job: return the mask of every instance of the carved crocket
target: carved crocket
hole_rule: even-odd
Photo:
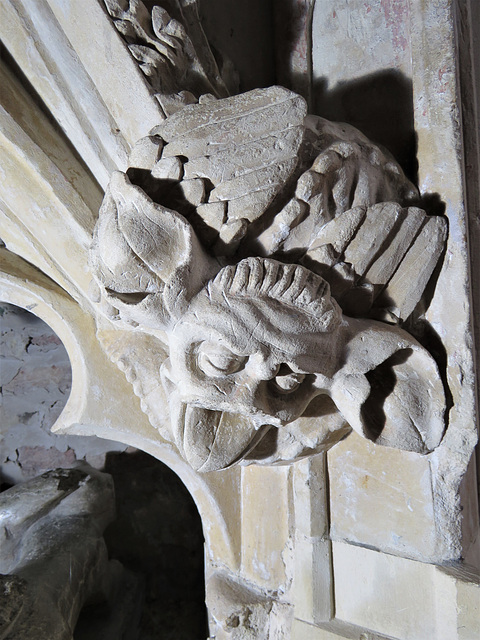
[[[220,469],[243,460],[269,462],[288,461],[329,447],[353,429],[377,443],[426,454],[438,445],[444,432],[445,396],[436,363],[430,354],[399,325],[415,311],[443,250],[446,234],[445,220],[415,207],[419,195],[392,158],[353,128],[307,115],[303,98],[283,88],[275,87],[220,100],[206,97],[169,117],[133,148],[128,172],[113,174],[100,214],[90,255],[101,309],[129,338],[129,357],[117,358],[128,371],[154,426],[160,409],[153,399],[160,383],[168,398],[172,431],[161,434],[174,440],[181,453],[198,472]]]

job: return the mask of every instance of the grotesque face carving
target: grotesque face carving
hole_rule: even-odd
[[[150,420],[168,439],[172,439],[196,471],[222,469],[246,457],[272,462],[292,460],[335,443],[350,428],[381,444],[426,454],[439,444],[444,430],[445,397],[437,366],[430,354],[402,329],[376,320],[397,324],[413,316],[445,245],[446,221],[409,205],[418,193],[392,159],[353,128],[306,116],[306,106],[299,96],[278,87],[187,107],[168,118],[135,146],[128,173],[114,172],[100,212],[91,251],[93,273],[99,287],[100,311],[126,331],[133,347],[127,363]],[[170,407],[171,431],[165,425],[165,401],[158,384],[158,368]],[[151,357],[157,343],[161,357]]]
[[[280,428],[301,416],[313,398],[321,392],[322,382],[330,379],[336,367],[336,345],[341,316],[337,305],[330,297],[328,286],[322,279],[298,265],[285,265],[269,259],[249,258],[234,266],[226,267],[194,298],[187,313],[178,321],[170,335],[170,356],[162,368],[163,382],[174,405],[173,428],[177,444],[194,468],[205,471],[227,466],[245,455],[262,437],[270,427]]]

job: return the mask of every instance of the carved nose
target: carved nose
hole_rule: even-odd
[[[275,363],[270,363],[267,361],[261,361],[254,367],[253,373],[256,379],[260,381],[265,381],[272,380],[278,373],[280,369],[280,365]]]

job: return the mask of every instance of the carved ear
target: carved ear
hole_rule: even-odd
[[[185,312],[190,300],[219,269],[218,264],[204,252],[191,226],[183,216],[152,201],[141,188],[132,185],[126,175],[120,172],[114,172],[101,208],[91,251],[91,261],[96,279],[103,288],[109,302],[120,310],[120,317],[128,321],[141,322],[155,328],[164,328],[176,320]]]
[[[424,454],[433,450],[440,442],[444,431],[445,395],[436,363],[427,351],[405,332],[397,328],[366,321],[349,321],[360,327],[346,347],[344,365],[335,376],[331,391],[331,395],[338,409],[355,431],[378,444]]]

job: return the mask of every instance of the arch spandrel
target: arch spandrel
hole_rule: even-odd
[[[367,630],[407,640],[457,625],[451,602],[440,616],[429,599],[415,633],[389,612],[388,585],[394,575],[411,589],[398,588],[397,609],[412,607],[416,590],[445,594],[445,584],[461,603],[463,588],[476,593],[475,581],[462,569],[447,576],[430,563],[475,558],[476,500],[468,501],[470,531],[461,531],[459,487],[476,440],[466,220],[463,192],[462,134],[455,117],[462,99],[452,64],[435,76],[438,50],[446,62],[455,60],[455,22],[450,3],[402,4],[409,14],[414,120],[418,136],[419,194],[390,155],[354,129],[305,115],[302,98],[285,89],[264,89],[226,99],[219,87],[233,86],[222,76],[206,97],[180,85],[160,54],[169,37],[188,51],[187,75],[222,72],[213,63],[199,27],[180,25],[186,2],[178,1],[175,16],[160,10],[146,14],[139,3],[89,1],[80,5],[46,0],[30,8],[22,1],[5,3],[6,47],[77,151],[62,165],[47,122],[33,134],[10,99],[0,142],[6,152],[8,176],[1,188],[6,298],[22,307],[30,306],[56,330],[68,350],[74,370],[72,397],[56,425],[57,431],[113,438],[157,456],[178,474],[196,501],[203,523],[207,549],[207,601],[216,638],[241,632],[250,618],[279,637],[358,637]],[[376,37],[363,2],[349,9],[364,26],[363,36]],[[398,247],[403,249],[386,282],[375,279]],[[289,68],[288,73],[315,103],[315,77],[297,81]],[[91,249],[100,192],[90,172],[107,193]],[[298,398],[296,415],[288,401],[306,384],[316,397]],[[244,169],[242,151],[249,146],[260,164]],[[223,154],[220,169],[211,164],[208,144]],[[316,11],[308,4],[306,29],[315,28]],[[416,517],[411,500],[425,501],[421,519]],[[359,588],[368,573],[376,584],[369,592]],[[440,212],[429,192],[436,191],[447,208]],[[301,351],[305,334],[313,335],[311,348]],[[47,40],[50,19],[58,50]],[[242,139],[252,130],[263,143]],[[384,15],[388,29],[399,14]],[[292,39],[309,47],[309,36]],[[319,71],[301,63],[303,74]],[[420,46],[428,32],[431,48]],[[297,313],[301,327],[288,324]],[[205,326],[216,339],[205,339]],[[78,70],[78,87],[70,72]],[[36,52],[27,56],[25,42]],[[430,534],[428,549],[421,539]]]

